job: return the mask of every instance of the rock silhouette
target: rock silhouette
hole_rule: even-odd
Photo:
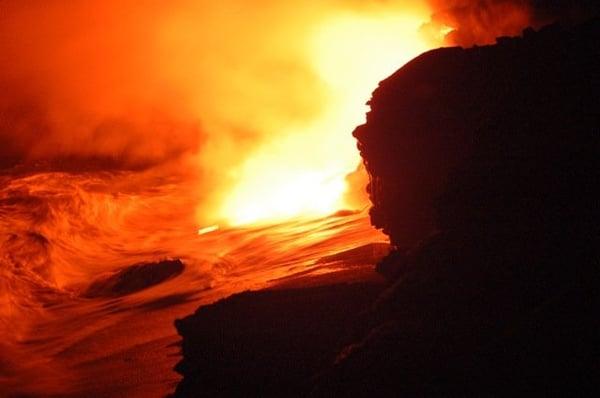
[[[371,99],[367,123],[354,131],[370,177],[371,221],[389,235],[394,249],[377,267],[391,283],[385,291],[371,290],[369,294],[359,294],[366,285],[354,285],[355,294],[336,286],[315,305],[315,288],[236,296],[198,311],[177,326],[182,335],[184,360],[178,369],[184,376],[176,396],[201,396],[203,391],[219,396],[234,396],[256,391],[257,380],[271,388],[259,391],[266,396],[367,396],[554,394],[578,395],[597,386],[598,300],[597,268],[599,255],[599,198],[595,189],[599,180],[600,88],[600,21],[594,20],[575,27],[548,26],[540,31],[526,30],[521,38],[500,38],[495,46],[441,49],[422,54],[380,84]],[[293,341],[294,350],[273,361],[273,348],[283,341]],[[347,312],[320,323],[321,315],[340,305]],[[289,325],[310,325],[310,334]]]
[[[499,38],[497,45],[470,49],[450,48],[425,53],[381,83],[374,93],[367,122],[354,132],[371,178],[372,221],[387,232],[398,249],[379,266],[395,273],[397,281],[378,301],[362,340],[323,378],[316,395],[347,394],[358,389],[366,395],[392,391],[409,394],[480,395],[577,393],[593,386],[598,364],[592,349],[597,343],[597,295],[596,282],[599,241],[597,194],[593,191],[599,176],[600,77],[599,56],[600,23],[596,20],[568,30],[552,25],[538,32],[526,30],[521,38]]]
[[[112,274],[98,279],[92,282],[85,292],[83,292],[83,297],[91,298],[98,297],[117,297],[137,292],[158,284],[177,276],[182,273],[185,267],[181,260],[177,259],[173,260],[164,260],[154,263],[147,263],[132,265]]]

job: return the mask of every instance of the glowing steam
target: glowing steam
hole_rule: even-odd
[[[347,189],[346,176],[355,170],[361,161],[350,133],[354,127],[363,122],[367,108],[365,103],[377,83],[413,57],[430,47],[419,33],[419,28],[428,14],[407,11],[386,14],[345,13],[325,19],[312,29],[305,43],[309,66],[324,84],[326,99],[321,113],[311,120],[274,132],[273,138],[260,145],[234,173],[235,180],[239,181],[225,198],[220,214],[232,224],[241,224],[267,220],[283,219],[301,215],[322,216],[349,206],[344,195]]]
[[[523,29],[531,24],[532,20],[534,1],[530,0],[429,0],[433,11],[430,22],[424,26],[424,30],[433,37],[443,31],[442,38],[449,44],[467,47],[474,45],[493,44],[498,36],[515,36],[520,34]]]
[[[350,131],[364,119],[365,103],[378,82],[420,52],[434,46],[419,35],[419,26],[429,20],[430,11],[424,3],[328,0],[293,4],[271,0],[254,3],[237,0],[215,2],[184,0],[149,2],[122,0],[55,2],[39,1],[4,3],[0,28],[0,87],[4,94],[0,100],[0,168],[20,163],[57,162],[75,172],[86,168],[94,159],[102,168],[156,168],[158,176],[186,178],[190,195],[198,203],[196,215],[201,226],[223,221],[235,224],[274,220],[304,215],[324,215],[349,205],[346,177],[360,162]]]

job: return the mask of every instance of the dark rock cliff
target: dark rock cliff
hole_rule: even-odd
[[[391,391],[418,394],[469,395],[578,393],[597,386],[598,358],[594,351],[598,344],[598,283],[600,198],[596,191],[600,170],[599,146],[600,124],[600,22],[594,21],[566,30],[554,25],[537,32],[525,31],[522,38],[501,38],[495,46],[466,49],[450,48],[425,53],[382,82],[373,95],[367,123],[354,131],[371,180],[369,191],[374,205],[371,211],[372,223],[387,232],[397,249],[379,266],[395,278],[393,286],[381,296],[364,327],[364,336],[321,380],[316,395],[344,394],[358,390],[361,396]]]
[[[600,88],[599,73],[598,22],[592,22],[568,32],[556,26],[547,27],[540,32],[525,31],[523,38],[500,38],[496,46],[439,49],[423,54],[382,82],[373,94],[366,124],[357,128],[354,133],[371,179],[369,190],[373,205],[371,215],[373,223],[389,234],[394,244],[408,249],[439,229],[460,228],[465,224],[512,224],[546,212],[554,216],[539,220],[559,225],[554,218],[570,208],[578,209],[590,201],[590,189],[594,184],[600,114],[598,101]]]
[[[183,342],[184,358],[178,370],[186,376],[177,391],[177,396],[248,396],[412,396],[579,395],[598,388],[598,286],[600,199],[596,190],[599,181],[600,87],[600,22],[596,20],[573,28],[548,27],[539,32],[525,31],[522,38],[501,38],[495,46],[440,49],[421,55],[384,81],[374,93],[366,124],[355,129],[358,145],[371,178],[372,221],[389,235],[395,250],[378,265],[391,284],[384,292],[364,285],[246,294],[208,307],[177,323]]]

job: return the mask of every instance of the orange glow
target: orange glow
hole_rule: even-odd
[[[326,97],[322,111],[314,118],[303,124],[277,131],[272,138],[262,143],[232,174],[236,183],[226,195],[219,214],[233,225],[279,220],[301,216],[323,216],[351,206],[344,200],[347,187],[346,176],[355,170],[360,161],[355,142],[350,133],[355,127],[363,122],[367,108],[364,104],[379,81],[386,77],[412,58],[432,46],[419,34],[419,28],[427,18],[427,13],[395,11],[387,14],[346,13],[325,19],[310,32],[304,44],[310,67],[325,86],[325,93],[314,93]]]
[[[366,102],[379,82],[416,55],[451,38],[465,21],[452,14],[439,14],[424,30],[420,27],[430,19],[430,1],[332,0],[293,2],[270,0],[182,0],[160,1],[116,0],[0,1],[0,242],[0,396],[68,396],[125,395],[133,397],[167,396],[176,382],[170,372],[177,360],[173,320],[192,313],[197,307],[241,291],[266,287],[287,276],[337,272],[343,263],[322,261],[339,253],[388,241],[385,235],[370,224],[367,212],[335,212],[340,209],[363,209],[368,206],[364,193],[367,172],[354,172],[361,161],[351,131],[365,120]],[[139,265],[167,259],[182,259],[184,272],[150,287],[120,296],[87,297],[85,291]],[[145,278],[133,275],[123,281],[134,286]],[[490,36],[487,22],[481,31]]]
[[[2,50],[0,88],[5,95],[0,98],[0,142],[11,143],[0,148],[0,163],[9,158],[23,163],[66,159],[104,161],[118,169],[169,165],[165,175],[187,174],[189,194],[198,202],[194,215],[199,225],[269,222],[297,217],[326,215],[342,208],[363,207],[368,203],[356,204],[344,178],[360,163],[351,131],[364,120],[365,104],[376,84],[411,58],[442,43],[486,43],[499,34],[515,33],[529,22],[528,8],[501,4],[485,13],[474,2],[468,13],[442,7],[445,2],[399,0],[394,2],[325,0],[317,2],[239,1],[176,0],[171,2],[139,2],[131,0],[73,1],[68,6],[61,2],[7,2],[3,5],[0,44]]]
[[[345,175],[355,170],[360,161],[351,132],[364,119],[365,103],[378,82],[431,45],[420,34],[419,27],[429,20],[430,11],[425,2],[328,1],[291,4],[269,0],[258,3],[230,0],[218,2],[182,0],[144,4],[131,0],[75,1],[67,7],[60,2],[7,3],[0,38],[4,56],[0,60],[0,86],[7,95],[0,99],[0,111],[9,126],[0,132],[0,142],[11,142],[3,157],[29,161],[67,159],[100,159],[117,168],[139,168],[168,165],[167,175],[186,174],[189,179],[188,190],[198,203],[195,216],[199,225],[269,222],[303,216],[321,216],[349,206]]]
[[[198,231],[198,235],[202,235],[219,230],[219,226],[217,225],[212,225],[210,226],[204,227],[199,229]]]
[[[456,1],[440,0],[429,0],[433,12],[430,22],[424,25],[424,31],[433,36],[442,39],[446,44],[468,47],[475,45],[493,44],[498,36],[518,36],[524,28],[535,23],[533,15],[532,2],[524,1],[488,1],[460,0]]]

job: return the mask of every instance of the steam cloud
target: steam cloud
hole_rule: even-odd
[[[299,5],[286,5],[273,0],[265,0],[252,5],[240,0],[216,2],[186,0],[139,2],[129,0],[89,1],[77,0],[69,2],[35,0],[26,2],[3,2],[0,17],[0,91],[0,168],[39,160],[80,159],[86,162],[95,159],[119,168],[142,167],[161,163],[200,151],[202,162],[212,167],[240,154],[263,136],[284,126],[305,120],[318,114],[326,98],[322,84],[308,66],[300,42],[307,28],[336,11],[389,6],[378,1],[368,2],[332,0]]]
[[[179,102],[182,93],[167,86],[161,66],[148,61],[158,51],[153,32],[161,8],[157,6],[137,10],[131,3],[74,1],[67,4],[56,1],[33,1],[29,2],[3,2],[0,29],[0,50],[4,56],[0,60],[0,89],[3,93],[0,103],[0,166],[43,159],[72,158],[95,158],[109,162],[116,167],[142,166],[162,161],[197,147],[199,141],[198,124]]]
[[[594,0],[429,0],[432,10],[431,22],[424,27],[436,31],[445,28],[449,31],[444,40],[449,44],[469,47],[476,44],[489,44],[494,42],[497,37],[519,35],[523,29],[529,26],[536,28],[558,21],[562,23],[577,23],[598,13],[598,6]]]
[[[313,26],[335,13],[379,9],[395,11],[425,5],[412,2],[332,0],[291,5],[273,0],[264,0],[252,5],[240,0],[214,2],[189,0],[138,2],[130,0],[87,1],[77,0],[69,2],[34,0],[26,2],[2,2],[0,17],[0,144],[0,169],[19,163],[70,159],[80,165],[95,160],[115,168],[140,168],[193,156],[207,175],[244,153],[270,134],[318,116],[327,101],[327,90],[310,67],[301,40]],[[469,45],[493,42],[496,36],[518,34],[525,26],[545,24],[560,15],[575,20],[597,6],[590,0],[568,1],[514,0],[427,0],[433,17],[427,27],[454,29],[445,38],[449,44]]]

